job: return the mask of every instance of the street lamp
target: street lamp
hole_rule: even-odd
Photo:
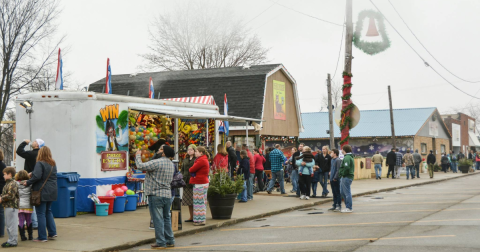
[[[30,136],[29,140],[33,139],[32,138],[31,120],[31,114],[34,112],[33,107],[33,101],[28,101],[28,100],[19,104],[21,107],[26,109],[26,112],[29,116],[29,132]],[[31,145],[30,144],[30,149],[32,149]]]

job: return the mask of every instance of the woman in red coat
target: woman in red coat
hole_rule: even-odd
[[[206,210],[207,194],[209,183],[209,166],[208,155],[204,147],[198,147],[195,151],[196,160],[193,166],[189,170],[191,175],[189,183],[194,185],[193,190],[193,221],[195,226],[202,226],[206,224]]]
[[[214,174],[216,170],[221,169],[225,170],[228,174],[229,169],[228,166],[229,165],[228,160],[228,154],[225,148],[222,144],[219,144],[217,147],[217,154],[214,158],[213,160],[213,164],[212,168]]]
[[[259,191],[264,191],[263,175],[264,169],[264,164],[266,161],[264,157],[260,154],[258,149],[254,149],[253,155],[254,153],[255,167],[255,176],[257,179],[258,187]]]

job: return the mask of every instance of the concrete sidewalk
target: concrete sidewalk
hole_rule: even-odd
[[[98,217],[93,214],[80,215],[72,218],[55,219],[59,236],[56,240],[45,243],[37,243],[29,241],[19,242],[19,246],[8,250],[15,251],[113,251],[154,242],[154,231],[149,229],[150,216],[147,208],[142,207],[136,211],[114,214],[107,217]],[[277,191],[269,195],[263,192],[254,195],[254,200],[244,204],[236,204],[232,215],[233,219],[227,220],[212,220],[208,209],[207,225],[203,227],[196,227],[189,223],[183,223],[183,230],[175,232],[175,237],[187,235],[245,221],[324,203],[332,200],[330,193],[327,199],[313,198],[309,200],[300,200],[296,197],[281,195]],[[444,173],[437,172],[434,179],[428,178],[428,174],[421,174],[421,179],[407,180],[404,176],[400,179],[387,179],[377,180],[373,179],[359,180],[354,181],[352,185],[352,192],[355,196],[359,196],[384,191],[393,190],[404,187],[441,181],[464,176],[479,174],[479,173],[462,174]],[[189,218],[188,208],[184,207],[182,211],[183,220]],[[0,238],[1,243],[6,241],[8,237]],[[287,193],[291,188],[291,184],[287,184]],[[316,192],[320,194],[320,185]]]

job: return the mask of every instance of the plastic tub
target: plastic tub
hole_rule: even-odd
[[[138,194],[134,194],[136,195],[126,195],[127,198],[127,202],[125,206],[125,211],[134,211],[138,208],[137,207]]]
[[[108,213],[110,216],[113,212],[114,202],[115,197],[113,196],[98,196],[99,199],[101,203],[109,203]],[[95,210],[96,212],[96,209]]]
[[[108,216],[109,214],[109,208],[110,204],[108,203],[96,203],[95,206],[95,210],[96,216]]]
[[[127,196],[117,196],[114,201],[113,213],[123,213],[125,211],[125,207],[127,198]]]

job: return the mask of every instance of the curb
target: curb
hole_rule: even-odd
[[[204,226],[200,228],[186,231],[180,231],[174,234],[175,237],[180,237],[216,229],[222,227],[228,226],[244,222],[269,216],[276,215],[297,210],[327,203],[332,201],[333,199],[329,198],[297,206],[259,214],[242,218],[233,219],[223,222],[215,224]],[[480,174],[480,173],[472,173],[466,174],[462,176],[455,177],[429,181],[413,184],[401,186],[387,188],[376,190],[369,191],[361,193],[353,194],[352,197],[359,197],[376,193],[383,192],[391,191],[410,187],[414,186],[431,184],[475,175]],[[93,250],[93,252],[105,252],[123,250],[129,249],[135,247],[153,243],[155,242],[155,238],[150,238],[135,242],[131,242],[119,245],[101,249],[97,250]]]

